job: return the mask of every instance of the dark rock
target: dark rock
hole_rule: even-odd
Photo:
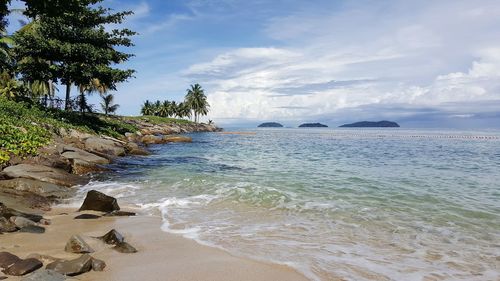
[[[32,226],[26,226],[19,229],[19,232],[29,233],[40,234],[45,233],[45,228],[40,226],[34,225],[30,225]]]
[[[0,276],[0,280],[4,280],[9,278],[5,276]]]
[[[283,125],[279,123],[275,122],[265,122],[267,123],[263,123],[258,126],[258,127],[265,128],[271,127],[271,128],[275,127],[273,128],[283,127]]]
[[[128,243],[126,242],[121,242],[117,244],[116,245],[116,246],[112,248],[121,253],[136,253],[137,251],[135,248]]]
[[[79,211],[90,210],[105,212],[107,213],[120,210],[116,199],[110,196],[104,194],[95,190],[92,190],[87,193],[85,200],[79,210]]]
[[[15,255],[12,254],[7,252],[0,252],[0,268],[5,269],[9,267],[17,262],[21,261],[21,259]]]
[[[103,271],[106,266],[106,263],[104,261],[94,258],[92,258],[92,270],[97,271]]]
[[[358,122],[350,124],[346,124],[339,127],[401,127],[396,122],[388,121],[371,122],[369,121],[361,121],[363,122]]]
[[[65,260],[56,261],[47,265],[46,269],[54,271],[64,275],[71,276],[75,276],[90,271],[92,268],[92,262],[93,258],[87,254],[85,254],[80,257],[76,259],[64,261]]]
[[[13,223],[9,220],[4,217],[0,216],[0,233],[7,232],[14,232],[18,230],[18,227]]]
[[[22,178],[31,179],[51,183],[57,185],[69,187],[77,185],[83,185],[89,182],[89,179],[70,174],[66,171],[50,167],[40,165],[20,164],[19,165],[11,166],[4,169],[3,172],[7,177],[12,178]]]
[[[101,217],[102,216],[91,214],[82,214],[77,216],[73,219],[85,219],[83,220],[92,219],[97,219]]]
[[[63,281],[67,279],[66,276],[52,270],[47,270],[43,269],[45,270],[39,270],[22,278],[21,281]]]
[[[136,216],[137,214],[133,212],[121,211],[112,211],[114,212],[104,214],[104,216],[115,216],[119,217],[128,216]]]
[[[304,123],[299,126],[299,128],[316,128],[327,127],[329,126],[319,123]]]
[[[107,244],[114,245],[125,242],[124,241],[124,237],[118,232],[114,229],[104,235],[104,236],[98,238],[100,239]]]
[[[15,263],[9,267],[3,272],[8,275],[18,276],[22,276],[32,272],[42,267],[44,265],[38,260],[33,258],[29,258],[27,259],[21,260]]]
[[[83,240],[83,238],[77,235],[75,235],[70,238],[65,247],[65,251],[73,253],[91,253],[95,251]]]

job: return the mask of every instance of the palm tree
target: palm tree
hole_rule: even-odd
[[[191,109],[186,102],[182,102],[178,104],[176,112],[176,116],[177,116],[180,118],[188,117],[189,119],[191,116]]]
[[[111,94],[101,94],[103,101],[101,104],[101,107],[107,117],[108,113],[115,113],[119,107],[119,105],[117,104],[113,104],[114,98],[115,97]]]
[[[152,103],[148,100],[146,100],[143,105],[141,109],[141,114],[144,115],[154,115],[154,112]]]
[[[157,114],[161,117],[168,117],[170,113],[171,107],[170,102],[166,100],[158,107],[158,111]]]
[[[195,123],[198,123],[200,115],[207,115],[209,111],[209,106],[206,95],[205,96],[204,91],[199,83],[191,86],[191,88],[187,90],[187,93],[185,97],[185,101],[192,111],[193,111]]]

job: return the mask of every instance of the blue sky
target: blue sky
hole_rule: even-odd
[[[137,55],[126,66],[137,70],[136,78],[120,86],[116,95],[121,114],[138,114],[141,103],[146,99],[165,99],[182,100],[186,89],[191,83],[200,83],[205,89],[212,107],[208,118],[222,125],[254,124],[264,121],[278,121],[292,126],[307,121],[320,121],[333,126],[355,121],[390,119],[412,127],[500,127],[500,7],[497,0],[442,0],[438,1],[352,0],[266,0],[245,1],[241,0],[151,0],[135,1],[105,0],[104,5],[120,10],[132,9],[135,13],[124,25],[140,33],[134,40],[136,46],[129,51]]]

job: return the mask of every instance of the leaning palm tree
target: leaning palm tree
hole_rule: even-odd
[[[115,113],[119,107],[119,105],[117,104],[113,104],[114,102],[114,98],[113,94],[101,94],[102,100],[101,107],[104,112],[106,116],[110,113]]]
[[[191,85],[191,88],[187,90],[187,93],[185,97],[185,101],[190,108],[193,112],[194,118],[195,123],[198,123],[200,114],[201,116],[208,114],[209,106],[206,95],[205,96],[204,91],[199,83],[194,85]]]

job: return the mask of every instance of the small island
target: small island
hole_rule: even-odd
[[[361,121],[363,122],[358,122],[350,124],[345,124],[339,127],[347,127],[351,128],[356,127],[373,128],[377,128],[384,127],[382,128],[393,127],[400,127],[400,125],[395,122],[389,121],[381,121],[377,122],[365,121]]]
[[[319,123],[304,123],[299,126],[299,128],[324,128],[329,126]]]
[[[265,122],[267,123],[263,123],[258,126],[260,128],[282,128],[283,126],[282,124],[275,122]]]

